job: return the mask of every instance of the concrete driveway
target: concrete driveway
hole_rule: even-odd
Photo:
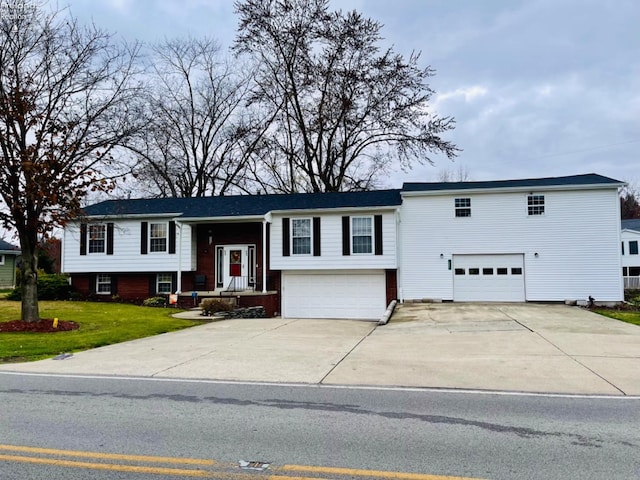
[[[605,318],[580,308],[561,305],[515,304],[401,304],[389,324],[378,327],[375,323],[348,320],[246,319],[220,321],[176,332],[81,352],[66,360],[46,360],[32,363],[0,365],[0,371],[69,374],[141,376],[146,377],[357,385],[452,388],[536,392],[617,395],[640,395],[640,327]]]

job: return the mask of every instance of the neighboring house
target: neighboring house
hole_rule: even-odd
[[[566,177],[487,182],[405,184],[402,190],[356,192],[107,201],[85,208],[86,218],[64,229],[62,269],[81,293],[141,300],[154,295],[179,292],[181,304],[189,304],[193,290],[200,296],[233,296],[241,306],[264,305],[269,315],[305,318],[380,318],[390,300],[499,301],[548,301],[585,300],[591,295],[598,301],[616,302],[623,298],[620,272],[618,188],[624,183],[600,175],[590,174]]]
[[[16,283],[16,267],[17,259],[21,253],[19,247],[10,244],[5,241],[0,239],[0,288],[13,288]]]
[[[640,239],[640,219],[621,220],[621,242],[622,264],[622,272],[625,289],[640,289],[640,255],[639,251]]]

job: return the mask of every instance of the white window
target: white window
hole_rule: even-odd
[[[545,200],[544,195],[528,195],[527,201],[528,211],[528,216],[537,215],[544,215],[545,209]]]
[[[107,274],[98,274],[96,280],[96,294],[111,294],[111,276]]]
[[[292,251],[293,255],[310,255],[312,242],[311,239],[311,219],[308,218],[304,219],[291,219],[291,237]]]
[[[5,263],[5,256],[1,254],[0,255],[0,265],[4,265]]]
[[[351,217],[351,226],[352,254],[371,254],[373,251],[373,217]]]
[[[106,245],[106,225],[88,225],[88,235],[89,239],[88,244],[88,253],[105,253]]]
[[[168,228],[166,223],[150,223],[150,229],[149,252],[167,252],[167,232]]]
[[[156,288],[156,292],[160,294],[170,294],[172,291],[172,274],[158,274],[157,277]]]
[[[455,217],[471,217],[471,198],[455,198],[454,202],[455,208]]]

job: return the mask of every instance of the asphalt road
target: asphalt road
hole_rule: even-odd
[[[437,479],[441,476],[501,479],[640,479],[640,401],[636,399],[545,396],[410,390],[353,389],[319,386],[253,385],[169,380],[53,377],[0,374],[0,479],[101,479],[252,478],[258,476],[284,477]],[[264,472],[239,468],[238,461],[259,462],[248,466],[259,468],[271,464]]]

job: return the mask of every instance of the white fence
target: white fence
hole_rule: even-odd
[[[640,289],[640,276],[625,276],[624,278],[623,276],[624,282],[624,289],[627,290],[636,290]]]

